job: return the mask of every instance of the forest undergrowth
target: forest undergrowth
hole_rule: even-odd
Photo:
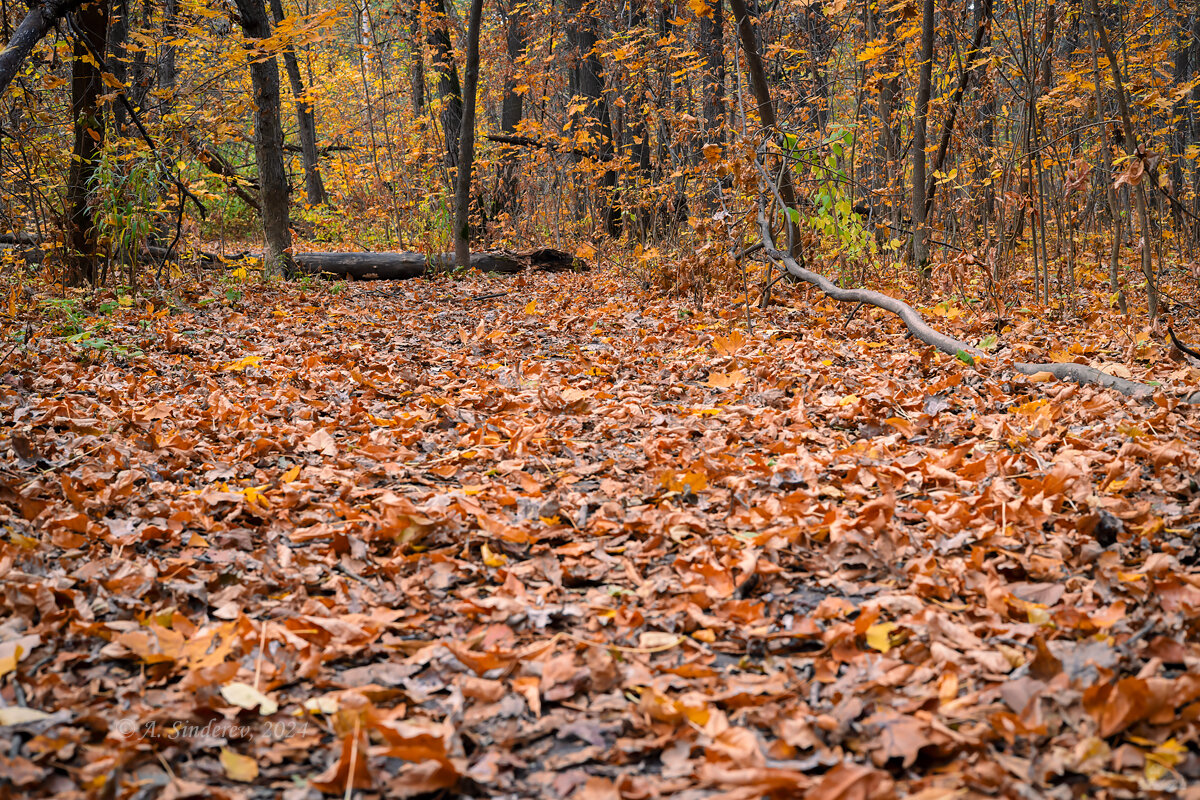
[[[1200,797],[1200,551],[1200,411],[1171,399],[1200,382],[1200,366],[1113,310],[1055,325],[1036,309],[1010,309],[1005,320],[946,301],[924,307],[931,323],[996,355],[971,365],[919,345],[886,313],[823,302],[814,290],[778,283],[771,307],[751,313],[724,297],[696,306],[645,292],[634,278],[605,267],[588,273],[358,283],[216,284],[162,300],[8,287],[0,436],[0,722],[10,744],[0,754],[5,796],[172,797],[442,797],[705,798]],[[1165,388],[1150,401],[1006,372],[1004,360],[1078,360]],[[1181,315],[1174,330],[1187,342],[1196,337]]]

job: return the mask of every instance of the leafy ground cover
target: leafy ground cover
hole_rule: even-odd
[[[1016,377],[991,364],[968,365],[917,346],[883,313],[824,305],[792,288],[748,330],[740,308],[709,314],[645,295],[606,271],[585,274],[252,289],[186,297],[186,310],[112,299],[83,307],[48,300],[9,330],[29,343],[8,350],[0,393],[0,705],[0,792],[6,796],[193,797],[417,796],[625,798],[1196,797],[1200,768],[1199,412],[1161,394],[1145,405],[1101,390]],[[1151,333],[1125,329],[1103,314],[1068,330],[1017,313],[1007,325],[942,304],[933,321],[1004,356],[1078,359],[1172,388],[1196,387],[1200,372]]]

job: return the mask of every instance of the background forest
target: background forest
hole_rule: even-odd
[[[795,225],[793,252],[845,285],[896,286],[933,276],[946,291],[1003,315],[1004,305],[1046,303],[1074,312],[1093,303],[1159,312],[1162,302],[1195,286],[1200,142],[1200,16],[1195,8],[1171,2],[1106,3],[1090,0],[933,2],[565,2],[542,5],[505,0],[483,4],[479,34],[478,132],[469,202],[470,236],[476,247],[558,247],[627,264],[648,283],[701,299],[713,288],[737,288],[744,279],[737,258],[756,233],[757,204],[770,176]],[[282,140],[295,250],[451,250],[469,18],[465,3],[293,5],[272,0],[269,19],[252,4],[104,0],[75,12],[38,46],[4,90],[0,227],[10,244],[40,245],[67,280],[136,283],[138,266],[163,278],[162,262],[187,247],[260,252],[261,208],[280,205],[275,197],[260,202],[253,93],[247,63],[274,69],[282,94]],[[25,12],[9,2],[2,16],[7,41]],[[767,278],[749,265],[752,286]]]
[[[1155,0],[780,0],[338,3],[281,0],[0,0],[0,649],[0,798],[545,798],[579,800],[1069,800],[1200,799],[1200,357],[1196,349],[1200,253],[1200,8]]]

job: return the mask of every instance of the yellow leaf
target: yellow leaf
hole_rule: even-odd
[[[262,357],[258,356],[248,356],[241,359],[224,365],[221,369],[223,371],[243,371],[250,367],[256,366],[262,361]]]
[[[537,305],[536,300],[531,300],[524,308],[524,313],[528,315],[537,315],[536,307]]]
[[[574,255],[580,259],[589,260],[595,257],[597,251],[594,245],[585,242],[577,247]]]
[[[486,543],[481,546],[481,554],[486,565],[490,567],[496,568],[504,566],[507,562],[507,556],[493,552]]]
[[[708,0],[689,0],[689,7],[697,17],[710,18],[713,16],[713,10]]]
[[[258,505],[265,508],[270,506],[269,501],[263,491],[268,486],[264,485],[263,486],[253,487],[253,486],[244,488],[241,492],[245,498],[249,503]]]
[[[873,624],[867,629],[865,637],[868,646],[883,653],[887,653],[892,648],[891,633],[899,627],[894,623],[888,622]]]
[[[301,471],[301,465],[295,465],[286,471],[281,477],[281,482],[290,482],[294,481],[298,478]]]
[[[12,654],[4,657],[0,657],[0,678],[15,670],[19,661],[24,653],[24,648],[17,646]]]
[[[258,777],[259,769],[254,758],[240,754],[227,748],[222,748],[220,755],[220,761],[228,778],[235,781],[248,783],[253,781]]]
[[[1187,748],[1175,739],[1171,738],[1154,748],[1152,752],[1145,754],[1146,762],[1144,770],[1147,780],[1156,781],[1161,779],[1178,764],[1184,760]]]
[[[270,716],[278,711],[278,704],[273,700],[252,686],[242,682],[235,681],[225,685],[221,689],[221,693],[225,700],[233,705],[244,709],[251,710],[257,707],[263,716]]]

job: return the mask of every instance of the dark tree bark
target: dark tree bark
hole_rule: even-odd
[[[261,190],[261,202],[265,241],[264,266],[268,272],[277,271],[286,277],[291,277],[295,270],[292,258],[288,196],[289,192],[283,154],[283,135],[281,121],[280,83],[277,63],[273,55],[264,58],[252,52],[250,70],[256,108],[255,119],[255,150]],[[270,23],[262,0],[236,0],[242,29],[250,41],[270,38]]]
[[[897,231],[902,229],[903,208],[906,191],[901,178],[900,149],[900,124],[894,117],[901,88],[896,62],[897,36],[897,10],[884,7],[878,12],[883,14],[882,26],[888,45],[883,57],[883,73],[892,77],[882,78],[879,86],[878,113],[880,121],[882,158],[885,165],[885,192],[890,213],[891,229]]]
[[[826,14],[824,0],[818,0],[807,6],[804,11],[805,27],[809,42],[810,71],[805,82],[807,86],[807,103],[813,124],[820,131],[824,131],[828,122],[829,85],[826,70],[826,64],[832,49],[832,35],[830,19]]]
[[[452,168],[456,165],[463,111],[462,92],[452,48],[449,21],[446,14],[446,0],[432,0],[433,16],[428,22],[428,41],[432,49],[434,61],[432,67],[437,77],[437,95],[441,105],[440,119],[446,144],[446,165]]]
[[[108,20],[108,0],[90,0],[79,7],[74,16],[76,33],[72,65],[72,90],[71,111],[74,124],[74,144],[67,186],[68,234],[67,281],[73,285],[95,282],[97,278],[95,225],[89,202],[90,187],[104,142],[105,130],[104,118],[99,107],[99,99],[104,87],[101,68],[106,44]]]
[[[126,46],[128,34],[128,19],[129,13],[128,0],[115,0],[110,12],[106,66],[110,73],[124,86],[127,81]],[[128,116],[125,106],[119,102],[112,105],[113,120],[116,136],[123,136],[128,122]]]
[[[3,95],[8,86],[15,77],[21,65],[41,38],[52,29],[57,21],[81,4],[81,0],[48,0],[33,7],[14,31],[4,50],[0,52],[0,95]]]
[[[929,180],[926,187],[925,205],[927,217],[932,210],[937,184],[934,176],[943,168],[963,97],[973,74],[977,71],[973,64],[977,57],[983,42],[985,33],[991,23],[993,0],[981,0],[982,14],[977,24],[977,29],[963,65],[956,88],[949,102],[948,112],[943,125]]]
[[[178,37],[177,17],[179,0],[166,0],[164,11],[163,29],[164,37],[162,57],[158,77],[159,87],[169,95],[165,101],[164,109],[171,109],[174,105],[174,91],[176,87],[176,60],[177,46],[173,43]]]
[[[747,9],[745,0],[730,0],[731,12],[737,25],[757,110],[762,126],[774,136],[781,138],[774,107],[759,47],[756,26]],[[799,261],[802,250],[799,229],[792,214],[796,214],[797,201],[790,164],[785,160],[780,169],[777,189],[784,206],[790,253]]]
[[[605,230],[611,235],[618,235],[620,228],[620,216],[615,197],[617,180],[616,170],[611,167],[614,154],[611,120],[604,97],[604,76],[597,46],[598,39],[595,18],[586,7],[588,0],[564,0],[564,12],[567,17],[567,40],[571,61],[571,86],[573,95],[585,101],[585,110],[575,118],[575,125],[584,129],[592,140],[588,145],[597,153],[596,160],[609,165],[601,180],[607,196],[603,197]]]
[[[417,11],[407,7],[403,12],[408,29],[410,100],[414,116],[419,116],[424,113],[425,105],[425,85],[424,62],[421,41],[421,22],[420,15]]]
[[[1089,10],[1095,23],[1095,32],[1101,48],[1108,60],[1119,109],[1125,127],[1124,142],[1127,154],[1132,158],[1140,158],[1138,140],[1121,75],[1119,63],[1109,40],[1105,25],[1099,13],[1097,0],[1088,0]],[[1158,294],[1152,260],[1149,217],[1145,195],[1145,185],[1141,183],[1131,189],[1139,219],[1143,243],[1141,250],[1141,264],[1146,283],[1149,316],[1152,321],[1158,317]],[[1150,178],[1150,170],[1146,170],[1146,179]]]
[[[1192,64],[1193,43],[1191,39],[1191,21],[1189,12],[1182,6],[1176,11],[1176,45],[1173,68],[1173,82],[1176,87],[1181,87],[1188,82],[1194,69],[1200,66]],[[1174,157],[1171,163],[1171,178],[1173,191],[1178,192],[1182,189],[1184,180],[1182,164],[1184,153],[1189,143],[1188,139],[1191,128],[1189,117],[1188,98],[1182,97],[1173,105],[1174,124],[1172,148]],[[1186,232],[1186,223],[1180,210],[1173,206],[1175,227],[1177,231]]]
[[[519,74],[516,69],[517,62],[525,56],[528,46],[528,11],[524,0],[509,0],[506,23],[506,50],[511,70],[506,77],[501,113],[501,130],[506,133],[515,133],[523,115],[523,93],[516,91],[519,84]]]
[[[501,110],[501,129],[505,134],[514,135],[523,117],[524,109],[524,94],[517,91],[520,75],[518,64],[525,55],[528,47],[528,21],[525,0],[509,0],[506,15],[506,49],[510,71],[506,78]],[[492,216],[496,217],[515,207],[517,188],[517,172],[518,156],[515,149],[506,148],[501,155],[497,196],[492,204]]]
[[[912,178],[913,200],[912,210],[914,263],[922,277],[928,277],[929,241],[927,224],[926,183],[926,146],[929,102],[931,94],[935,28],[935,0],[924,0],[923,6],[918,88],[914,118],[912,153]]]
[[[303,166],[305,175],[306,197],[308,204],[314,206],[324,204],[327,198],[319,167],[314,114],[312,105],[307,98],[294,47],[289,45],[283,49],[282,54],[292,93],[296,111]],[[284,12],[281,0],[270,0],[274,21],[277,26],[284,21]]]
[[[463,98],[464,102],[459,147],[455,194],[454,243],[456,265],[465,268],[470,265],[470,239],[469,222],[470,194],[474,161],[476,103],[479,71],[479,40],[483,0],[472,0],[469,15],[464,70]]]
[[[702,98],[703,106],[704,132],[707,142],[724,142],[726,138],[725,72],[724,43],[724,17],[723,0],[708,0],[707,13],[699,16],[699,48],[704,61]]]

